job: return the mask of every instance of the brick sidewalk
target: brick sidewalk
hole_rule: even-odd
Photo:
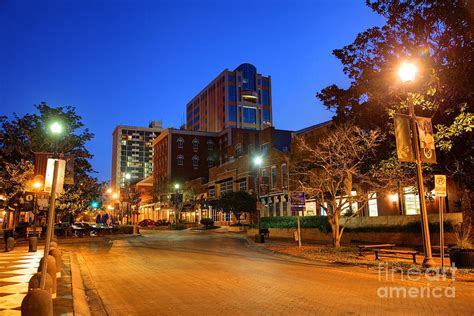
[[[28,283],[32,275],[37,272],[40,260],[44,251],[44,247],[38,247],[38,252],[28,252],[28,247],[21,246],[12,251],[0,253],[0,315],[21,315],[21,302],[26,295],[28,290]],[[58,279],[57,290],[57,297],[53,301],[54,315],[73,315],[73,307],[71,282],[70,259],[69,253],[63,251],[62,259],[63,263],[61,273],[61,278]]]

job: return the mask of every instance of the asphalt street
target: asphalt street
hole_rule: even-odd
[[[117,240],[102,240],[94,242],[63,245],[80,258],[81,269],[89,281],[88,287],[101,298],[91,302],[101,307],[93,309],[93,314],[126,315],[238,315],[242,314],[261,315],[347,315],[474,315],[474,287],[473,283],[445,281],[429,281],[423,278],[419,281],[401,280],[399,274],[392,276],[359,267],[300,261],[258,250],[241,235],[183,231],[176,232],[164,231],[145,232],[143,236]],[[425,293],[408,297],[408,291],[422,291],[425,287]],[[441,297],[426,297],[429,293],[441,293]]]

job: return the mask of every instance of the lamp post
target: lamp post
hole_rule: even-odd
[[[178,227],[179,221],[178,207],[179,205],[178,201],[179,199],[179,194],[180,184],[178,183],[176,183],[174,184],[175,194],[174,202],[175,206],[175,220],[176,228]]]
[[[125,191],[126,203],[126,207],[127,225],[129,222],[129,185],[131,177],[130,173],[126,173],[125,176]],[[122,211],[122,222],[123,220],[123,209]]]
[[[256,176],[257,196],[257,200],[259,204],[261,207],[260,198],[260,180],[259,182],[260,176],[260,166],[261,166],[263,162],[263,158],[260,156],[256,156],[253,161],[255,166],[256,166]],[[257,209],[258,217],[258,234],[260,234],[261,228],[261,218],[260,207]]]
[[[408,98],[408,108],[412,133],[412,141],[415,152],[415,158],[417,174],[417,180],[422,226],[424,253],[425,257],[422,264],[426,267],[434,266],[434,262],[432,257],[432,253],[429,230],[427,213],[425,199],[422,169],[422,165],[420,153],[419,140],[417,128],[416,117],[412,98]],[[418,70],[415,64],[403,62],[398,72],[401,81],[407,86],[415,80]]]
[[[57,143],[58,139],[62,133],[63,129],[62,125],[59,122],[55,121],[49,127],[51,133],[54,140],[54,156],[55,160],[54,163],[54,169],[51,189],[50,198],[50,205],[48,213],[48,224],[47,228],[46,237],[43,260],[42,273],[40,284],[40,289],[45,289],[46,280],[45,278],[47,266],[47,261],[49,253],[51,240],[54,233],[55,202],[58,178],[59,168],[59,160],[57,156]]]

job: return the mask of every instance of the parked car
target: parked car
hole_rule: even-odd
[[[164,226],[169,225],[169,222],[165,220],[159,220],[155,222],[155,225],[158,226]]]
[[[92,236],[103,235],[107,233],[107,232],[111,233],[113,229],[113,228],[108,226],[108,225],[101,223],[95,223],[90,225],[91,229],[91,231],[90,235]]]
[[[79,237],[89,236],[91,231],[91,227],[89,224],[85,223],[74,223],[73,225],[72,223],[73,234],[74,236]]]
[[[143,220],[138,223],[141,227],[154,226],[155,226],[155,222],[153,220],[149,219],[145,219]]]

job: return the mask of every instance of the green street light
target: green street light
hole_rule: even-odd
[[[177,191],[180,187],[180,184],[176,183],[174,186],[174,187]]]
[[[131,176],[128,172],[125,176],[125,179],[129,180],[131,177]]]
[[[58,122],[56,122],[58,121],[54,122],[50,125],[50,129],[53,134],[61,134],[63,129],[62,125]]]
[[[91,206],[93,209],[97,209],[99,207],[99,203],[96,201],[92,201]]]

